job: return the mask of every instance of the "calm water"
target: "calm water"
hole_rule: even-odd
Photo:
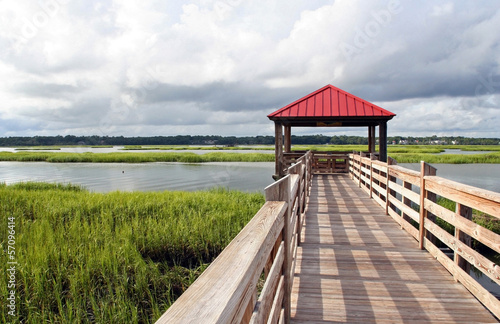
[[[495,152],[493,151],[463,151],[459,149],[444,149],[444,152],[437,153],[437,155],[448,154],[461,154],[465,155],[480,154],[485,154]]]
[[[22,162],[0,162],[0,181],[8,184],[23,181],[37,181],[58,182],[80,184],[92,191],[103,192],[118,190],[125,191],[200,190],[218,186],[247,191],[260,191],[273,181],[271,176],[274,172],[274,162],[255,163],[243,162],[212,163],[196,164],[172,163],[144,163],[138,164],[116,163],[68,163]],[[455,181],[500,193],[500,164],[435,164],[437,175]],[[420,163],[402,163],[401,166],[414,170],[420,170]]]
[[[255,163],[239,162],[194,164],[174,163],[144,163],[138,164],[116,163],[57,163],[35,162],[0,162],[0,181],[9,184],[24,181],[33,181],[56,182],[79,184],[92,191],[99,192],[106,192],[118,190],[127,191],[200,190],[216,187],[221,187],[253,192],[262,190],[273,181],[272,176],[274,169],[274,163],[270,162]]]

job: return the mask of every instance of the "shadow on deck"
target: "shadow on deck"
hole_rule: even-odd
[[[297,254],[297,261],[292,291],[292,323],[387,323],[445,322],[460,323],[497,323],[495,319],[461,284],[456,282],[446,269],[426,251],[419,249],[418,242],[395,222],[346,175],[319,175],[314,177],[302,234],[302,242]]]

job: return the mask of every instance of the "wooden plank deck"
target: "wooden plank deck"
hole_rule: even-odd
[[[427,252],[418,249],[418,243],[396,223],[346,175],[319,175],[314,177],[302,235],[302,242],[298,250],[292,293],[292,323],[417,323],[428,322],[451,323],[497,323],[494,317],[459,283]]]

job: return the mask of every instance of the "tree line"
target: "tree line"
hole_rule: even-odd
[[[239,137],[233,136],[199,135],[156,136],[152,137],[96,136],[80,136],[68,135],[66,136],[44,136],[22,137],[0,137],[0,146],[54,146],[77,145],[89,145],[93,146],[102,145],[214,145],[227,146],[250,145],[274,145],[274,136],[253,136]],[[500,145],[500,138],[473,138],[458,136],[447,136],[439,137],[434,135],[426,137],[410,137],[396,136],[388,137],[388,144],[413,145]],[[343,135],[337,136],[327,136],[321,135],[292,135],[292,144],[299,145],[322,145],[326,144],[345,145],[349,144],[368,145],[368,137]]]

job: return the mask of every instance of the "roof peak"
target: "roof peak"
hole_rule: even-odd
[[[360,98],[330,84],[327,85],[287,105],[268,115],[269,119],[290,118],[327,118],[331,119],[340,118],[364,118],[369,117],[391,119],[395,114],[363,99]]]

